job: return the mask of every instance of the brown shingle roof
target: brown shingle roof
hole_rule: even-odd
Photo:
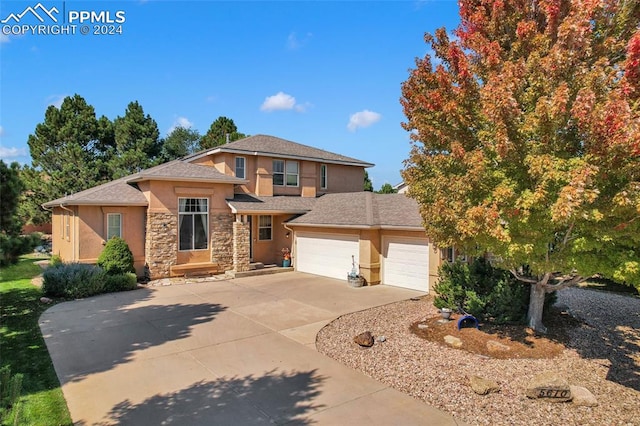
[[[356,227],[377,228],[390,228],[423,229],[422,222],[417,202],[403,194],[377,194],[369,192],[326,194],[319,198],[310,212],[290,221],[291,225]]]
[[[190,181],[217,182],[239,184],[247,183],[246,180],[223,174],[213,167],[189,163],[181,160],[176,160],[162,164],[129,176],[127,182],[136,182],[148,180],[167,180]]]
[[[372,167],[373,164],[356,159],[287,140],[267,135],[255,135],[216,147],[211,150],[203,151],[185,159],[191,158],[195,158],[212,153],[220,152],[243,153],[247,155],[259,155],[289,158],[306,159],[325,162],[366,167]]]
[[[259,213],[282,213],[299,214],[308,212],[312,209],[317,199],[312,197],[276,196],[266,197],[268,196],[258,196],[246,194],[236,194],[233,199],[226,201],[233,213],[248,213],[252,214]]]
[[[144,206],[148,205],[148,201],[142,192],[136,186],[128,184],[125,180],[129,177],[125,177],[120,179],[97,186],[68,196],[44,203],[43,207],[49,208],[61,205],[121,205]]]
[[[182,181],[215,182],[234,184],[247,183],[242,179],[225,175],[212,167],[188,163],[181,160],[174,160],[113,181],[61,198],[48,202],[42,205],[48,208],[60,205],[127,205],[145,206],[149,203],[144,195],[134,183],[149,180],[167,180]]]

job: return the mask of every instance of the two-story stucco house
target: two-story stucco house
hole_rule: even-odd
[[[338,278],[345,278],[354,260],[369,284],[384,283],[428,291],[436,276],[441,256],[425,236],[416,202],[403,195],[381,195],[363,191],[364,171],[370,163],[271,136],[256,135],[151,168],[129,176],[43,204],[52,211],[53,251],[65,261],[95,263],[106,241],[113,236],[124,237],[133,252],[137,273],[153,279],[194,273],[241,272],[249,270],[252,263],[281,264],[283,247],[293,251],[293,264],[296,270]]]

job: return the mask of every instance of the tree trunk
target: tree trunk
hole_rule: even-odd
[[[527,317],[528,326],[535,331],[541,333],[546,333],[547,329],[542,322],[542,318],[546,293],[544,285],[540,282],[531,285],[530,300]]]

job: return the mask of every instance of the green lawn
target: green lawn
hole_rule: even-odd
[[[71,418],[49,355],[38,325],[39,316],[48,306],[38,301],[42,295],[41,290],[31,284],[30,280],[41,272],[40,267],[34,263],[37,259],[22,257],[18,264],[0,270],[0,366],[10,365],[12,374],[23,373],[22,397],[18,407],[18,419],[6,418],[1,420],[1,425],[72,425]]]

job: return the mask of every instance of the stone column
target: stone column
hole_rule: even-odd
[[[211,213],[210,225],[211,233],[211,262],[216,263],[224,270],[229,270],[233,268],[233,240],[234,228],[233,224],[234,216],[229,213]]]
[[[178,223],[177,216],[169,212],[165,213],[153,212],[148,211],[147,216],[145,248],[145,259],[149,274],[149,279],[156,279],[169,277],[170,267],[177,263],[177,237]]]
[[[233,270],[236,272],[248,271],[250,267],[250,233],[249,224],[237,221],[233,222]]]

